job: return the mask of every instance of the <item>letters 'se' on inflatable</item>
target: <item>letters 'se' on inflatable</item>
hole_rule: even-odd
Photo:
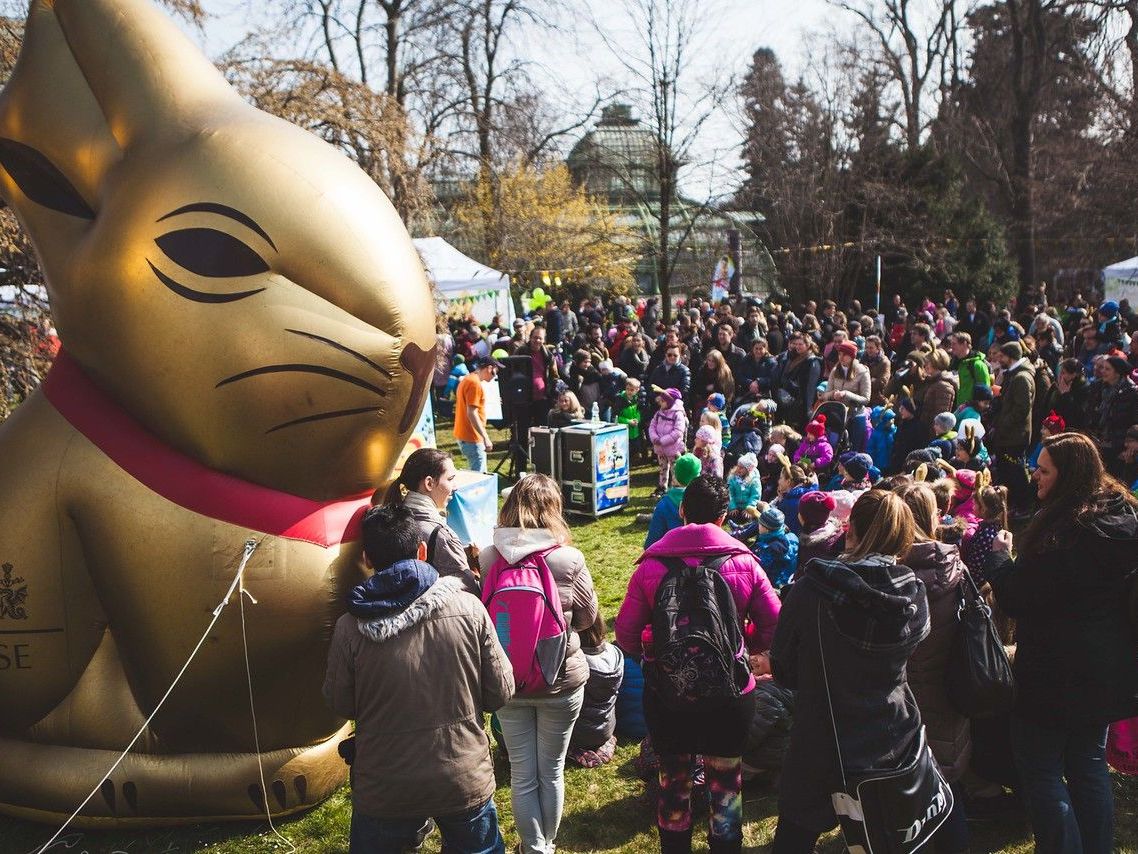
[[[138,744],[83,811],[81,825],[157,824],[287,813],[319,802],[346,779],[335,749],[345,724],[327,710],[320,695],[328,640],[348,588],[363,576],[357,525],[371,491],[385,479],[419,416],[435,358],[434,308],[421,262],[393,208],[374,183],[342,154],[304,131],[247,105],[168,19],[145,0],[34,0],[18,65],[0,97],[0,191],[31,237],[45,274],[64,350],[44,384],[0,429],[0,812],[58,822],[79,805],[145,721],[189,655],[234,576],[247,539],[258,542],[244,578],[257,603],[245,609],[265,787],[261,786],[249,706],[240,617],[231,605]]]

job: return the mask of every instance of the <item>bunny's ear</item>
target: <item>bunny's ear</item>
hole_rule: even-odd
[[[102,180],[108,170],[122,155],[80,69],[48,0],[34,0],[30,7],[20,54],[11,76],[0,95],[0,195],[12,207],[31,236],[50,283],[55,266],[62,265],[93,220]]]
[[[976,480],[976,487],[977,491],[989,487],[991,480],[991,475],[989,469],[982,469],[979,473]]]
[[[785,453],[780,453],[776,455],[782,468],[787,474],[789,476],[792,464],[790,459]]]
[[[927,479],[928,469],[928,465],[923,462],[918,465],[913,474],[914,479],[918,482],[923,482]]]
[[[221,74],[163,12],[146,0],[54,0],[54,12],[77,64],[99,105],[113,136],[125,150],[143,138],[179,137],[201,128],[203,118],[225,106],[242,107],[243,103]],[[37,0],[46,5],[50,0]]]
[[[954,477],[956,469],[947,461],[943,459],[936,459],[936,465],[948,475]]]
[[[52,176],[48,183],[59,184],[57,176],[66,176],[65,184],[83,200],[86,208],[93,209],[102,178],[121,153],[83,73],[76,61],[51,4],[45,0],[36,0],[31,4],[19,56],[11,76],[0,94],[0,138],[19,144],[6,146],[3,164],[8,173],[21,172],[26,181],[28,175]],[[19,150],[24,145],[30,152]]]

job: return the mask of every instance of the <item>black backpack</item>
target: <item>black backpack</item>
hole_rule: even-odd
[[[646,674],[655,692],[667,703],[679,706],[706,699],[727,699],[739,697],[748,680],[750,668],[741,625],[731,591],[718,568],[732,556],[722,555],[692,567],[674,556],[660,559],[669,570],[658,587],[652,614],[652,657],[646,659]]]

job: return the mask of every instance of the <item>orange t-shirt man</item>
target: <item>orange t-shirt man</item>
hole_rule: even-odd
[[[454,434],[457,440],[474,443],[480,443],[484,440],[476,424],[471,420],[468,407],[473,407],[477,413],[480,424],[485,425],[485,395],[480,375],[481,371],[474,371],[462,378],[457,387],[454,421]]]

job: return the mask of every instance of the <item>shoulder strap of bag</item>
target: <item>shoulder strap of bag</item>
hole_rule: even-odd
[[[823,679],[832,726],[840,773],[844,790],[849,790],[844,769],[844,763],[842,759],[840,744],[832,702],[822,636],[822,604],[818,601],[817,608],[817,631],[820,655],[823,673]]]
[[[673,573],[677,573],[691,566],[680,557],[676,556],[663,556],[657,559],[668,569],[669,574]],[[718,571],[724,563],[725,563],[735,555],[729,554],[718,555],[706,560],[702,560],[696,565],[706,567],[713,570]]]
[[[440,532],[444,525],[440,523],[435,528],[430,535],[427,542],[426,559],[427,563],[434,565],[435,551]]]

